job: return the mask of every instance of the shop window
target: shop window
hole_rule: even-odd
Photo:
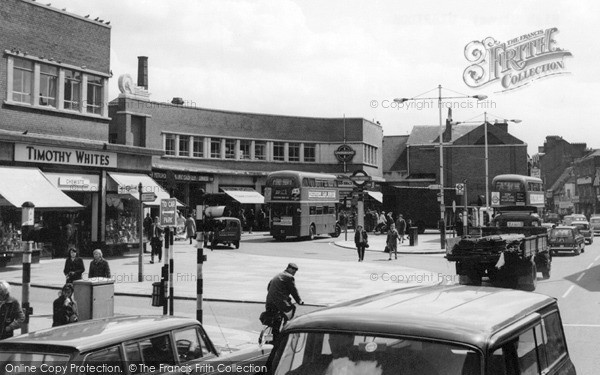
[[[190,136],[179,135],[179,151],[178,155],[181,156],[185,157],[189,157]]]
[[[300,160],[300,144],[298,143],[289,143],[288,148],[288,161],[293,162],[299,162]]]
[[[64,109],[71,110],[79,111],[80,96],[81,86],[81,73],[75,71],[69,70],[65,70],[64,93]]]
[[[265,160],[267,159],[266,148],[266,142],[257,141],[256,140],[254,149],[255,151],[254,159],[257,160]]]
[[[235,159],[235,157],[236,141],[232,139],[226,139],[225,142],[225,158],[228,159]]]
[[[210,144],[210,157],[213,158],[217,159],[221,158],[221,139],[217,138],[212,138]]]
[[[165,155],[175,156],[175,144],[176,136],[173,134],[166,134],[165,137]]]
[[[33,80],[33,62],[18,58],[14,58],[13,79],[13,86],[12,99],[17,102],[26,103],[31,104],[31,100]]]
[[[285,159],[285,146],[284,142],[274,142],[273,147],[273,160],[278,161],[284,161]]]
[[[87,84],[87,112],[89,113],[101,115],[102,114],[103,88],[103,78],[98,76],[88,75],[87,78],[88,79]]]
[[[202,137],[194,137],[193,140],[193,157],[204,157],[204,138]]]
[[[251,158],[251,141],[249,140],[241,140],[240,143],[240,147],[239,158],[243,160],[250,160]]]
[[[139,205],[139,201],[135,198],[128,194],[107,194],[106,199],[106,244],[135,244],[139,243],[138,223],[140,219],[139,214],[140,209]]]
[[[39,104],[45,106],[56,107],[56,94],[58,75],[58,69],[55,67],[42,64],[40,67],[40,83]]]
[[[314,144],[304,144],[304,162],[315,162],[316,160],[316,145]]]

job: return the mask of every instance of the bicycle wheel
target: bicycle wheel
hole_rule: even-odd
[[[272,328],[269,326],[264,326],[259,335],[258,342],[259,345],[270,344],[273,342],[273,335]]]

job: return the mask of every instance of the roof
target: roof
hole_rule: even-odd
[[[15,344],[26,345],[54,346],[63,351],[69,349],[81,352],[116,344],[136,337],[147,336],[176,328],[199,324],[195,319],[167,316],[120,316],[108,318],[88,320],[57,327],[41,330],[0,341],[0,351],[15,347]]]
[[[419,145],[432,144],[439,141],[440,126],[414,126],[406,144],[410,146],[411,145]],[[459,126],[452,126],[452,137],[450,142],[452,142],[468,133],[478,127],[480,125],[463,125]]]
[[[383,150],[382,154],[383,162],[383,172],[392,171],[398,171],[407,169],[406,157],[405,153],[407,140],[408,142],[409,135],[402,135],[398,136],[384,136],[382,146]]]
[[[540,294],[501,288],[436,285],[395,290],[333,306],[301,316],[293,320],[286,326],[286,330],[312,330],[347,331],[391,335],[401,335],[454,341],[473,345],[483,349],[487,341],[492,334],[547,305],[554,303],[556,299]]]

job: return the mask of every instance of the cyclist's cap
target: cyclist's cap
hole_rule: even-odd
[[[298,266],[294,263],[289,263],[287,267],[288,268],[295,269],[293,270],[298,270]]]

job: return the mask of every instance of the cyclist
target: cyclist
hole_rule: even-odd
[[[295,284],[294,276],[298,270],[298,266],[294,263],[289,263],[286,269],[272,278],[267,287],[268,292],[266,300],[266,310],[276,316],[272,329],[274,343],[276,343],[282,321],[287,321],[289,316],[293,316],[295,312],[295,307],[292,303],[291,297],[293,297],[297,304],[303,305],[304,303],[300,297]]]

